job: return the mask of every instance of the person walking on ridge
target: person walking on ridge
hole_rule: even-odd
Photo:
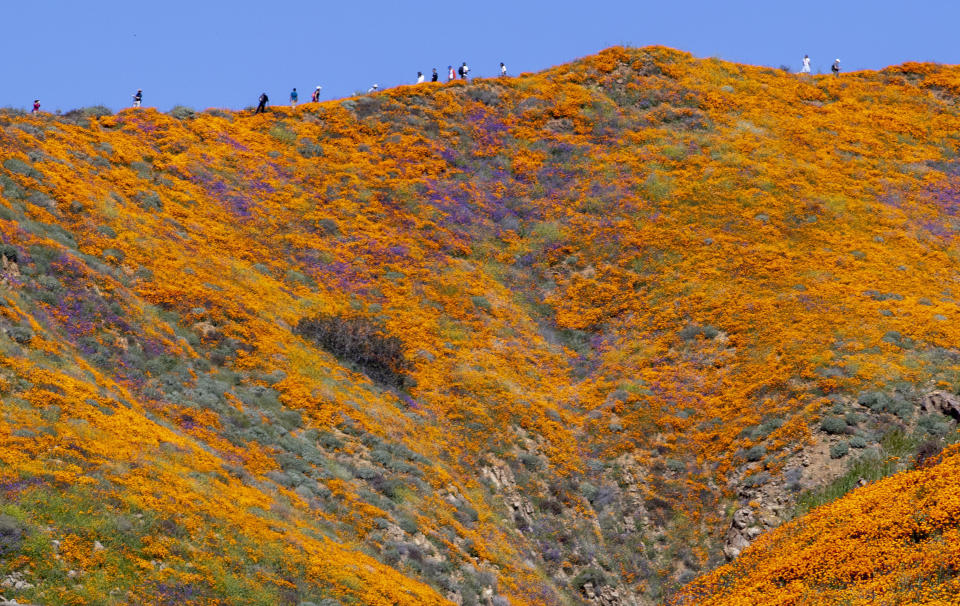
[[[35,99],[33,105],[33,107],[31,113],[35,114],[39,113],[40,105],[39,99]]]
[[[810,60],[809,55],[804,55],[801,71],[802,74],[811,74]]]
[[[468,79],[469,69],[466,62],[463,62],[459,69],[460,78],[465,80]]]
[[[294,87],[291,92],[290,95],[290,104],[295,107],[297,104],[298,98],[298,94],[296,88]]]
[[[376,82],[368,89],[367,93],[373,93],[378,91],[379,90],[379,86]]]
[[[425,80],[423,73],[419,70],[418,73],[416,83],[419,84],[423,83]]]
[[[448,82],[453,81],[456,77],[455,72],[452,66],[453,65],[449,66],[448,67]]]
[[[438,73],[436,68],[433,68],[432,72],[431,81],[432,82],[437,82],[438,80]]]
[[[504,63],[500,61],[500,76],[502,77],[506,77],[507,75],[507,69]]]
[[[840,59],[836,59],[831,68],[834,77],[838,77],[839,76],[840,68]]]
[[[135,95],[133,95],[133,108],[137,108],[141,107],[142,99],[142,89],[138,89]]]
[[[260,95],[259,99],[259,103],[255,111],[255,115],[260,113],[264,113],[266,110],[266,104],[268,103],[269,99],[265,92]]]
[[[318,85],[312,94],[311,99],[311,101],[315,103],[319,102],[320,92],[322,87]]]

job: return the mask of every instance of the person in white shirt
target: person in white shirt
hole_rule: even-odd
[[[375,83],[369,88],[367,92],[369,93],[373,93],[378,91],[379,89],[379,85]]]
[[[456,74],[453,67],[452,66],[448,66],[448,81],[452,81],[456,78]]]
[[[807,74],[811,73],[810,60],[809,56],[805,55],[803,59],[803,65],[802,63],[801,73]]]
[[[417,84],[423,83],[425,79],[423,73],[419,71],[418,72],[417,81],[416,79]]]
[[[507,74],[507,70],[505,65],[502,61],[500,64],[500,76],[504,78]]]

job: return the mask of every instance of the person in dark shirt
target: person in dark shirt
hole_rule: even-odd
[[[265,92],[260,95],[259,99],[259,103],[255,111],[255,114],[262,113],[266,111],[266,105],[269,100],[267,95]]]

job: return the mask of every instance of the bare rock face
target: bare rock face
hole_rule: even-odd
[[[938,413],[949,416],[960,422],[960,397],[945,391],[939,390],[935,390],[928,393],[921,398],[920,403],[921,408],[924,412],[931,413]]]
[[[734,513],[731,527],[726,534],[723,549],[724,555],[730,560],[735,559],[750,543],[759,534],[754,527],[755,517],[751,508],[741,508]]]
[[[588,601],[592,604],[599,606],[638,606],[638,602],[630,597],[625,595],[619,588],[615,588],[608,586],[595,587],[589,582],[584,584],[583,591]]]

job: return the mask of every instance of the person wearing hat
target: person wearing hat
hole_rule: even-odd
[[[319,102],[320,92],[322,87],[318,85],[312,94],[311,99],[311,101],[315,103]]]
[[[833,72],[834,77],[838,77],[840,70],[840,59],[838,59],[840,58],[836,59],[831,68],[832,74]]]
[[[135,95],[133,95],[133,107],[137,108],[141,107],[142,99],[142,90],[138,89]]]
[[[378,91],[379,89],[379,85],[376,83],[374,83],[371,88],[366,92],[371,93],[373,93]]]
[[[438,73],[436,68],[433,68],[432,72],[431,81],[432,82],[437,82],[438,80]]]

